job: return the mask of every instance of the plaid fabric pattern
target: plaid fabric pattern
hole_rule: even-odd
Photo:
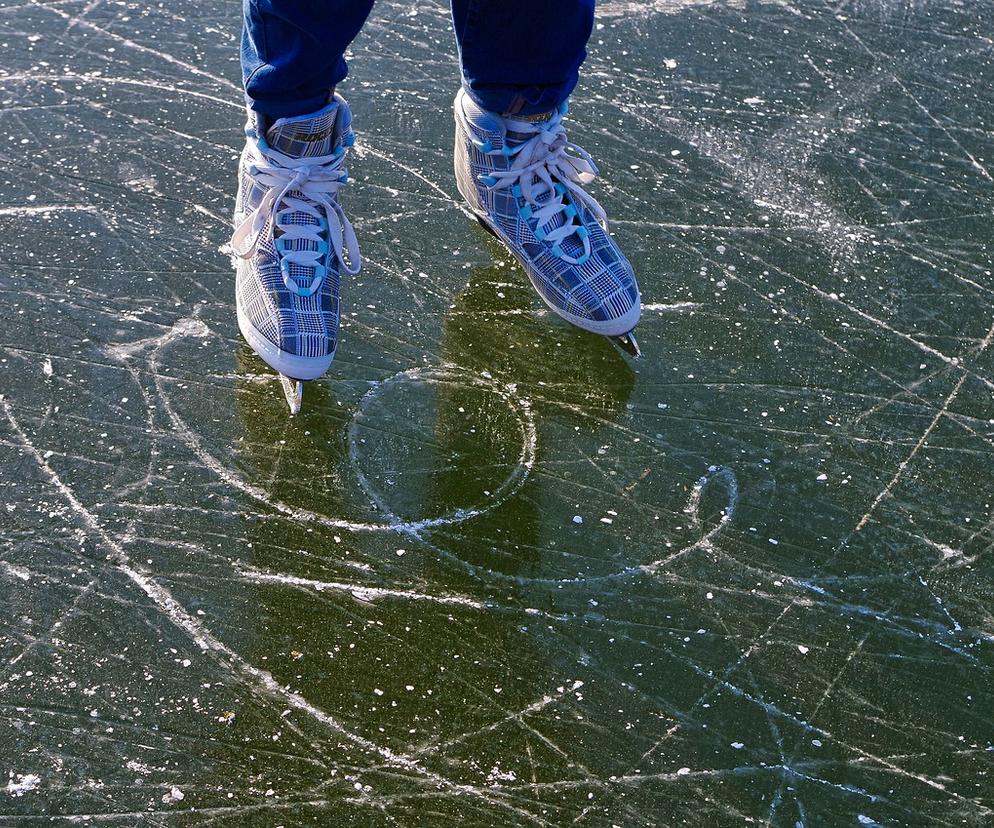
[[[253,258],[237,260],[236,302],[255,330],[282,351],[295,356],[321,358],[335,353],[340,319],[340,286],[341,264],[334,252],[329,250],[322,261],[327,268],[327,274],[318,292],[310,296],[301,296],[286,287],[280,265],[280,254],[274,243],[282,233],[271,218],[262,232],[259,246]],[[336,101],[311,117],[278,121],[268,131],[265,138],[271,148],[295,158],[329,155],[341,146],[351,144],[351,115],[344,100],[336,95]],[[245,149],[240,159],[239,186],[234,215],[235,226],[258,206],[267,190],[254,180]],[[323,225],[317,218],[298,210],[282,215],[283,225]],[[314,270],[293,263],[287,267],[290,279],[302,286],[310,284]],[[288,250],[318,250],[318,243],[308,239],[293,239],[283,242]],[[256,139],[254,124],[251,119],[246,129],[249,142]],[[306,200],[302,193],[293,189],[287,196]],[[323,228],[322,237],[327,239],[327,228]]]
[[[518,213],[526,200],[507,189],[492,190],[478,178],[511,167],[512,160],[499,153],[506,141],[510,147],[533,136],[505,130],[496,115],[483,111],[461,90],[454,105],[461,106],[477,141],[490,143],[494,151],[485,153],[477,149],[463,124],[464,119],[456,117],[455,170],[458,188],[475,213],[483,214],[524,268],[535,288],[549,305],[574,324],[584,328],[586,323],[608,323],[630,315],[641,300],[633,269],[616,244],[584,205],[570,198],[577,210],[578,218],[589,233],[591,256],[582,264],[572,264],[553,253],[551,245],[535,237],[536,218],[525,220]],[[574,233],[560,245],[567,255],[577,259],[583,245]],[[547,232],[564,225],[564,212],[542,227]],[[558,196],[547,190],[538,200],[540,206]]]

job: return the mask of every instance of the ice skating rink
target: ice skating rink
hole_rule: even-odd
[[[508,254],[459,210],[451,166],[452,104],[458,77],[446,3],[381,1],[354,48],[346,85],[359,139],[342,201],[359,234],[366,269],[343,284],[344,334],[331,374],[306,389],[303,413],[290,419],[276,378],[238,338],[231,266],[217,248],[227,240],[243,118],[237,60],[238,4],[220,1],[0,0],[0,824],[148,826],[736,826],[982,826],[994,823],[994,346],[994,279],[991,275],[994,81],[990,1],[604,0],[569,124],[571,138],[593,154],[603,175],[594,188],[642,282],[641,361],[550,316]]]

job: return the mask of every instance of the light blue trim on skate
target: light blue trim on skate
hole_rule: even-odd
[[[313,274],[311,283],[306,287],[300,286],[290,274],[288,260],[280,258],[280,268],[284,283],[288,290],[300,297],[309,297],[316,293],[320,288],[328,273],[327,268],[323,265],[318,264],[312,266]]]

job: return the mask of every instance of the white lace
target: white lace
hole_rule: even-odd
[[[521,195],[529,206],[540,208],[531,213],[537,222],[536,228],[541,229],[561,212],[568,213],[570,205],[554,191],[557,180],[577,201],[588,207],[603,228],[607,228],[607,214],[594,197],[581,188],[595,179],[598,170],[589,153],[567,140],[561,114],[557,113],[547,122],[515,122],[513,132],[534,132],[533,137],[505,150],[496,150],[474,141],[481,153],[515,158],[507,170],[489,170],[489,178],[496,181],[487,188],[496,191],[519,186]],[[566,215],[561,226],[544,234],[544,240],[552,244],[553,250],[561,259],[574,264],[582,263],[591,255],[589,233],[580,233],[584,253],[578,257],[570,257],[563,252],[560,243],[583,227],[578,215]],[[467,134],[473,136],[471,125],[466,123]],[[468,120],[464,112],[458,107],[464,122]],[[539,199],[547,194],[548,198],[542,203]]]
[[[319,289],[327,271],[321,263],[325,239],[321,235],[322,229],[327,228],[328,241],[345,272],[354,275],[361,269],[361,257],[355,232],[338,201],[337,194],[347,181],[347,172],[344,167],[344,150],[340,149],[332,155],[296,159],[269,148],[264,149],[254,140],[249,146],[249,172],[256,183],[267,188],[260,203],[235,229],[230,241],[231,254],[247,259],[256,254],[263,231],[272,217],[273,228],[279,227],[282,232],[279,238],[289,241],[303,239],[316,243],[317,250],[278,250],[284,282],[289,290],[302,296],[312,295]],[[314,275],[308,287],[302,287],[290,278],[289,263],[313,270]],[[282,224],[283,219],[295,212],[301,212],[318,220],[318,224]]]

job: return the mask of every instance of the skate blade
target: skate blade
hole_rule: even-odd
[[[291,415],[299,414],[302,406],[303,386],[303,381],[293,379],[281,374],[280,373],[279,377],[283,392],[290,409]]]
[[[620,336],[613,337],[614,341],[618,344],[621,349],[635,358],[640,358],[642,353],[635,336],[633,332],[628,333]]]
[[[499,241],[503,242],[503,241],[487,220],[486,220],[478,214],[474,214],[477,221],[482,228]]]

